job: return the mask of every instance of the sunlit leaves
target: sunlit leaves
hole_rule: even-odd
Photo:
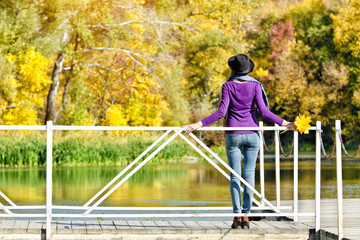
[[[7,54],[7,64],[9,67],[14,66],[12,73],[5,78],[0,86],[0,91],[4,93],[0,99],[1,104],[7,106],[5,105],[18,106],[14,108],[2,110],[2,117],[4,124],[36,124],[38,119],[37,112],[38,109],[43,107],[44,101],[47,93],[47,89],[50,84],[48,73],[51,61],[43,56],[32,47],[23,52],[20,52],[17,57],[11,54]]]
[[[360,14],[359,10],[360,6],[360,0],[343,0],[338,8],[338,14],[333,14],[332,18],[334,22],[334,40],[338,48],[342,51],[346,53],[350,53],[353,57],[360,58],[360,34],[359,36],[360,28]]]

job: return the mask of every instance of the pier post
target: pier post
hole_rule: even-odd
[[[260,192],[263,197],[265,197],[265,188],[264,177],[265,179],[264,172],[264,141],[262,132],[264,131],[260,130],[260,147],[259,151],[260,169],[260,188],[261,192]],[[259,127],[262,128],[263,128],[263,121],[260,121],[259,123]],[[264,207],[264,202],[261,198],[261,206]]]
[[[321,189],[321,144],[320,140],[321,136],[321,121],[316,121],[316,155],[315,166],[316,164],[315,170],[316,168],[315,177],[315,230],[317,234],[319,234],[320,226],[320,205],[321,197],[320,199]]]
[[[280,155],[279,136],[279,128],[278,130],[279,125],[275,124],[276,130],[274,131],[275,143],[275,172],[276,190],[276,206],[279,207],[280,207]]]
[[[294,196],[293,195],[294,201],[294,221],[298,221],[298,131],[294,131],[294,188],[293,192]]]
[[[337,202],[338,222],[338,239],[342,239],[344,235],[343,222],[343,199],[342,178],[342,154],[340,138],[341,130],[341,122],[340,120],[336,120],[335,124],[336,130],[335,134],[336,144],[336,163],[337,183]]]
[[[47,141],[46,150],[46,239],[50,239],[51,237],[51,232],[52,210],[52,140],[53,136],[52,127],[52,121],[47,121],[46,130]]]

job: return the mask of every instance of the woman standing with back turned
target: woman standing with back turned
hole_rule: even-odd
[[[187,126],[185,133],[189,133],[203,126],[207,126],[216,121],[222,118],[226,117],[226,127],[259,127],[255,115],[255,104],[260,112],[262,117],[276,124],[290,128],[295,131],[294,124],[283,119],[277,116],[268,110],[268,100],[264,89],[260,82],[253,78],[246,75],[253,71],[254,65],[253,61],[245,54],[238,54],[229,58],[228,62],[231,72],[227,80],[222,86],[222,96],[219,108],[216,112],[196,123]],[[241,176],[254,188],[255,182],[255,171],[256,161],[259,149],[260,136],[258,131],[254,130],[250,131],[225,131],[225,144],[228,161],[231,168]],[[248,187],[244,186],[243,203],[241,208],[241,201],[240,180],[231,173],[230,187],[233,209],[233,213],[245,213],[250,212],[252,205],[253,192]],[[235,217],[233,221],[232,228],[236,229],[243,228],[249,228],[249,217]],[[244,162],[243,173],[241,175],[241,153],[243,147]]]

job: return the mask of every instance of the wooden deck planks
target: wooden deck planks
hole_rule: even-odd
[[[86,234],[86,225],[85,221],[72,221],[71,224],[72,229],[72,233],[79,234]]]
[[[142,225],[141,221],[127,221],[127,222],[129,226],[132,230],[132,233],[143,234],[147,233],[146,232],[146,228]]]
[[[28,227],[27,229],[27,233],[30,234],[41,234],[41,229],[42,229],[44,224],[46,223],[42,221],[29,221]]]
[[[170,234],[174,234],[179,232],[179,230],[174,228],[168,221],[157,221],[155,222],[159,228],[163,233]]]
[[[0,225],[0,231],[6,234],[9,233],[11,233],[12,226],[15,224],[15,221],[2,221],[2,223]]]
[[[229,231],[232,221],[227,221],[153,221],[95,221],[91,222],[87,221],[54,221],[52,224],[52,232],[59,234],[121,234],[129,234],[162,233],[167,234],[176,233],[184,233],[188,234],[193,233],[199,234],[222,233]],[[265,232],[271,229],[274,232],[285,230],[292,232],[308,230],[315,227],[315,221],[314,217],[299,217],[298,222],[276,221],[257,221],[251,222],[250,230],[256,234],[256,231]],[[343,199],[344,211],[344,227],[345,237],[347,238],[360,240],[360,206],[360,199]],[[4,219],[0,219],[0,234],[41,234],[41,230],[46,227],[44,220],[20,221],[16,221]],[[334,199],[321,199],[321,229],[337,235],[337,201]],[[299,200],[299,213],[310,212],[314,212],[315,208],[315,200]],[[281,201],[281,206],[291,206],[293,201]]]
[[[99,234],[101,233],[101,229],[99,221],[87,221],[85,222],[86,226],[86,233],[89,234]]]
[[[56,232],[62,234],[71,234],[72,232],[72,230],[71,221],[58,221],[57,225],[57,229]]]
[[[360,240],[360,208],[358,207],[360,204],[360,199],[343,199],[343,217],[344,233],[344,237],[351,239]],[[320,210],[320,229],[324,230],[337,235],[338,234],[337,215],[337,199],[321,199]],[[315,200],[299,200],[299,212],[315,212]],[[312,227],[315,227],[315,221],[314,217],[299,217],[297,221],[303,223]],[[292,205],[292,201],[281,201],[282,206],[288,205]]]
[[[191,229],[188,228],[184,223],[185,222],[179,221],[169,221],[170,225],[176,229],[178,229],[179,232],[183,232],[185,234],[190,234],[192,233]]]
[[[67,236],[91,235],[110,234],[114,235],[118,234],[122,236],[125,234],[143,235],[162,236],[167,234],[180,236],[181,234],[186,235],[196,234],[212,236],[218,236],[232,234],[248,234],[266,236],[266,235],[281,234],[297,234],[297,230],[285,224],[295,224],[292,222],[280,222],[282,226],[277,226],[276,222],[272,223],[267,221],[251,222],[251,226],[250,230],[234,230],[230,228],[231,221],[144,221],[57,221],[52,223],[52,233]],[[0,224],[0,236],[3,234],[26,234],[30,232],[40,234],[42,228],[46,227],[45,223],[41,221],[2,221]],[[303,226],[304,232],[299,231],[299,237],[305,234],[310,230]],[[286,231],[291,230],[291,232]]]
[[[116,233],[132,233],[132,230],[129,225],[127,221],[113,221],[114,224],[116,228]]]
[[[100,224],[101,229],[102,233],[111,234],[115,234],[117,229],[116,228],[116,227],[113,221],[101,221]]]
[[[14,226],[13,224],[10,228],[11,232],[18,234],[23,234],[27,233],[27,229],[29,224],[29,221],[15,221]]]

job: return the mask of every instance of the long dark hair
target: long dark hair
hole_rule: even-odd
[[[230,81],[233,76],[237,75],[235,71],[231,70],[227,79],[226,82]]]
[[[232,78],[232,77],[236,75],[243,76],[248,75],[246,74],[240,74],[232,70],[231,70],[227,79],[226,78],[226,82],[230,81]]]

